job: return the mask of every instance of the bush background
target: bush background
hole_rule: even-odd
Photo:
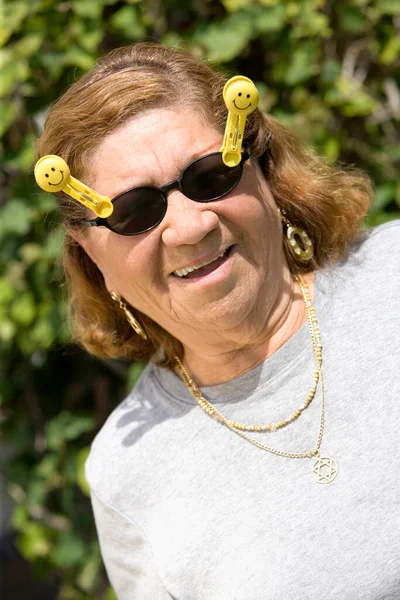
[[[400,117],[400,0],[302,0],[298,2],[279,0],[5,0],[0,11],[0,131],[1,135],[0,268],[0,409],[2,436],[12,446],[13,458],[5,470],[8,492],[15,503],[11,523],[17,534],[17,548],[33,565],[37,575],[60,574],[60,600],[112,599],[114,595],[104,574],[82,468],[91,440],[108,415],[134,383],[143,366],[94,359],[67,343],[69,338],[62,277],[57,261],[63,236],[57,226],[54,197],[39,190],[33,181],[34,141],[40,131],[49,105],[74,81],[94,65],[96,58],[112,48],[140,40],[161,41],[186,48],[198,57],[208,57],[229,75],[240,73],[253,78],[261,94],[260,108],[276,116],[331,160],[338,160],[364,168],[376,183],[376,199],[365,225],[372,226],[400,216],[400,186],[397,175],[400,161],[399,121]]]

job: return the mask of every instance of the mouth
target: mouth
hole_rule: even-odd
[[[64,176],[63,173],[64,172],[60,170],[61,176],[61,178],[59,182],[58,183],[54,183],[48,182],[48,185],[56,186],[60,185],[60,184],[63,180]]]
[[[251,106],[251,102],[249,103],[247,107],[243,107],[243,108],[237,106],[235,102],[235,100],[233,100],[233,103],[235,107],[239,110],[246,110]]]
[[[230,246],[223,252],[218,255],[213,259],[205,263],[198,265],[176,270],[171,274],[175,277],[186,280],[190,280],[197,279],[206,275],[218,269],[221,265],[227,261],[231,253],[233,246]]]

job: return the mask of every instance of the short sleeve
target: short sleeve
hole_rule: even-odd
[[[127,517],[112,507],[105,503],[91,490],[91,499],[102,556],[110,582],[119,600],[171,600],[171,597],[162,584],[157,573],[151,548],[140,528]]]

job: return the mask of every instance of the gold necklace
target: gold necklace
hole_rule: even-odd
[[[319,483],[330,483],[336,478],[338,471],[336,459],[321,456],[320,451],[323,435],[325,418],[324,395],[324,388],[322,374],[322,347],[316,314],[310,298],[308,286],[300,274],[295,277],[300,287],[307,314],[308,325],[311,337],[316,367],[313,378],[314,384],[302,406],[294,412],[285,420],[265,425],[247,425],[226,419],[201,393],[198,387],[186,370],[179,358],[175,357],[176,363],[185,384],[193,397],[205,412],[251,443],[264,450],[280,456],[291,458],[307,458],[318,457],[313,466],[313,477]],[[319,382],[321,386],[321,414],[319,431],[315,448],[307,452],[297,453],[282,451],[263,444],[243,433],[243,430],[250,431],[274,431],[297,419],[304,410],[308,407],[315,395]]]

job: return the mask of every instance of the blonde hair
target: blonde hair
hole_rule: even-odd
[[[74,176],[90,184],[91,157],[101,140],[126,121],[152,108],[194,107],[204,120],[223,134],[227,115],[222,93],[226,78],[207,64],[182,51],[158,44],[140,43],[114,50],[102,58],[90,72],[70,87],[49,112],[43,134],[37,143],[38,157],[54,153],[65,159]],[[288,218],[293,224],[306,230],[314,245],[314,258],[307,263],[300,262],[285,245],[286,256],[292,274],[319,269],[343,258],[356,235],[372,200],[372,187],[369,178],[358,170],[334,167],[318,156],[287,128],[272,117],[256,110],[247,119],[244,144],[259,161],[277,206],[285,210]],[[136,360],[148,360],[160,347],[164,349],[163,366],[172,366],[175,354],[182,359],[183,349],[181,343],[143,313],[132,310],[147,332],[148,340],[143,340],[133,332],[116,303],[111,300],[100,271],[70,234],[85,215],[86,209],[60,192],[58,198],[66,234],[63,252],[63,263],[68,286],[74,338],[90,352],[98,356]]]

